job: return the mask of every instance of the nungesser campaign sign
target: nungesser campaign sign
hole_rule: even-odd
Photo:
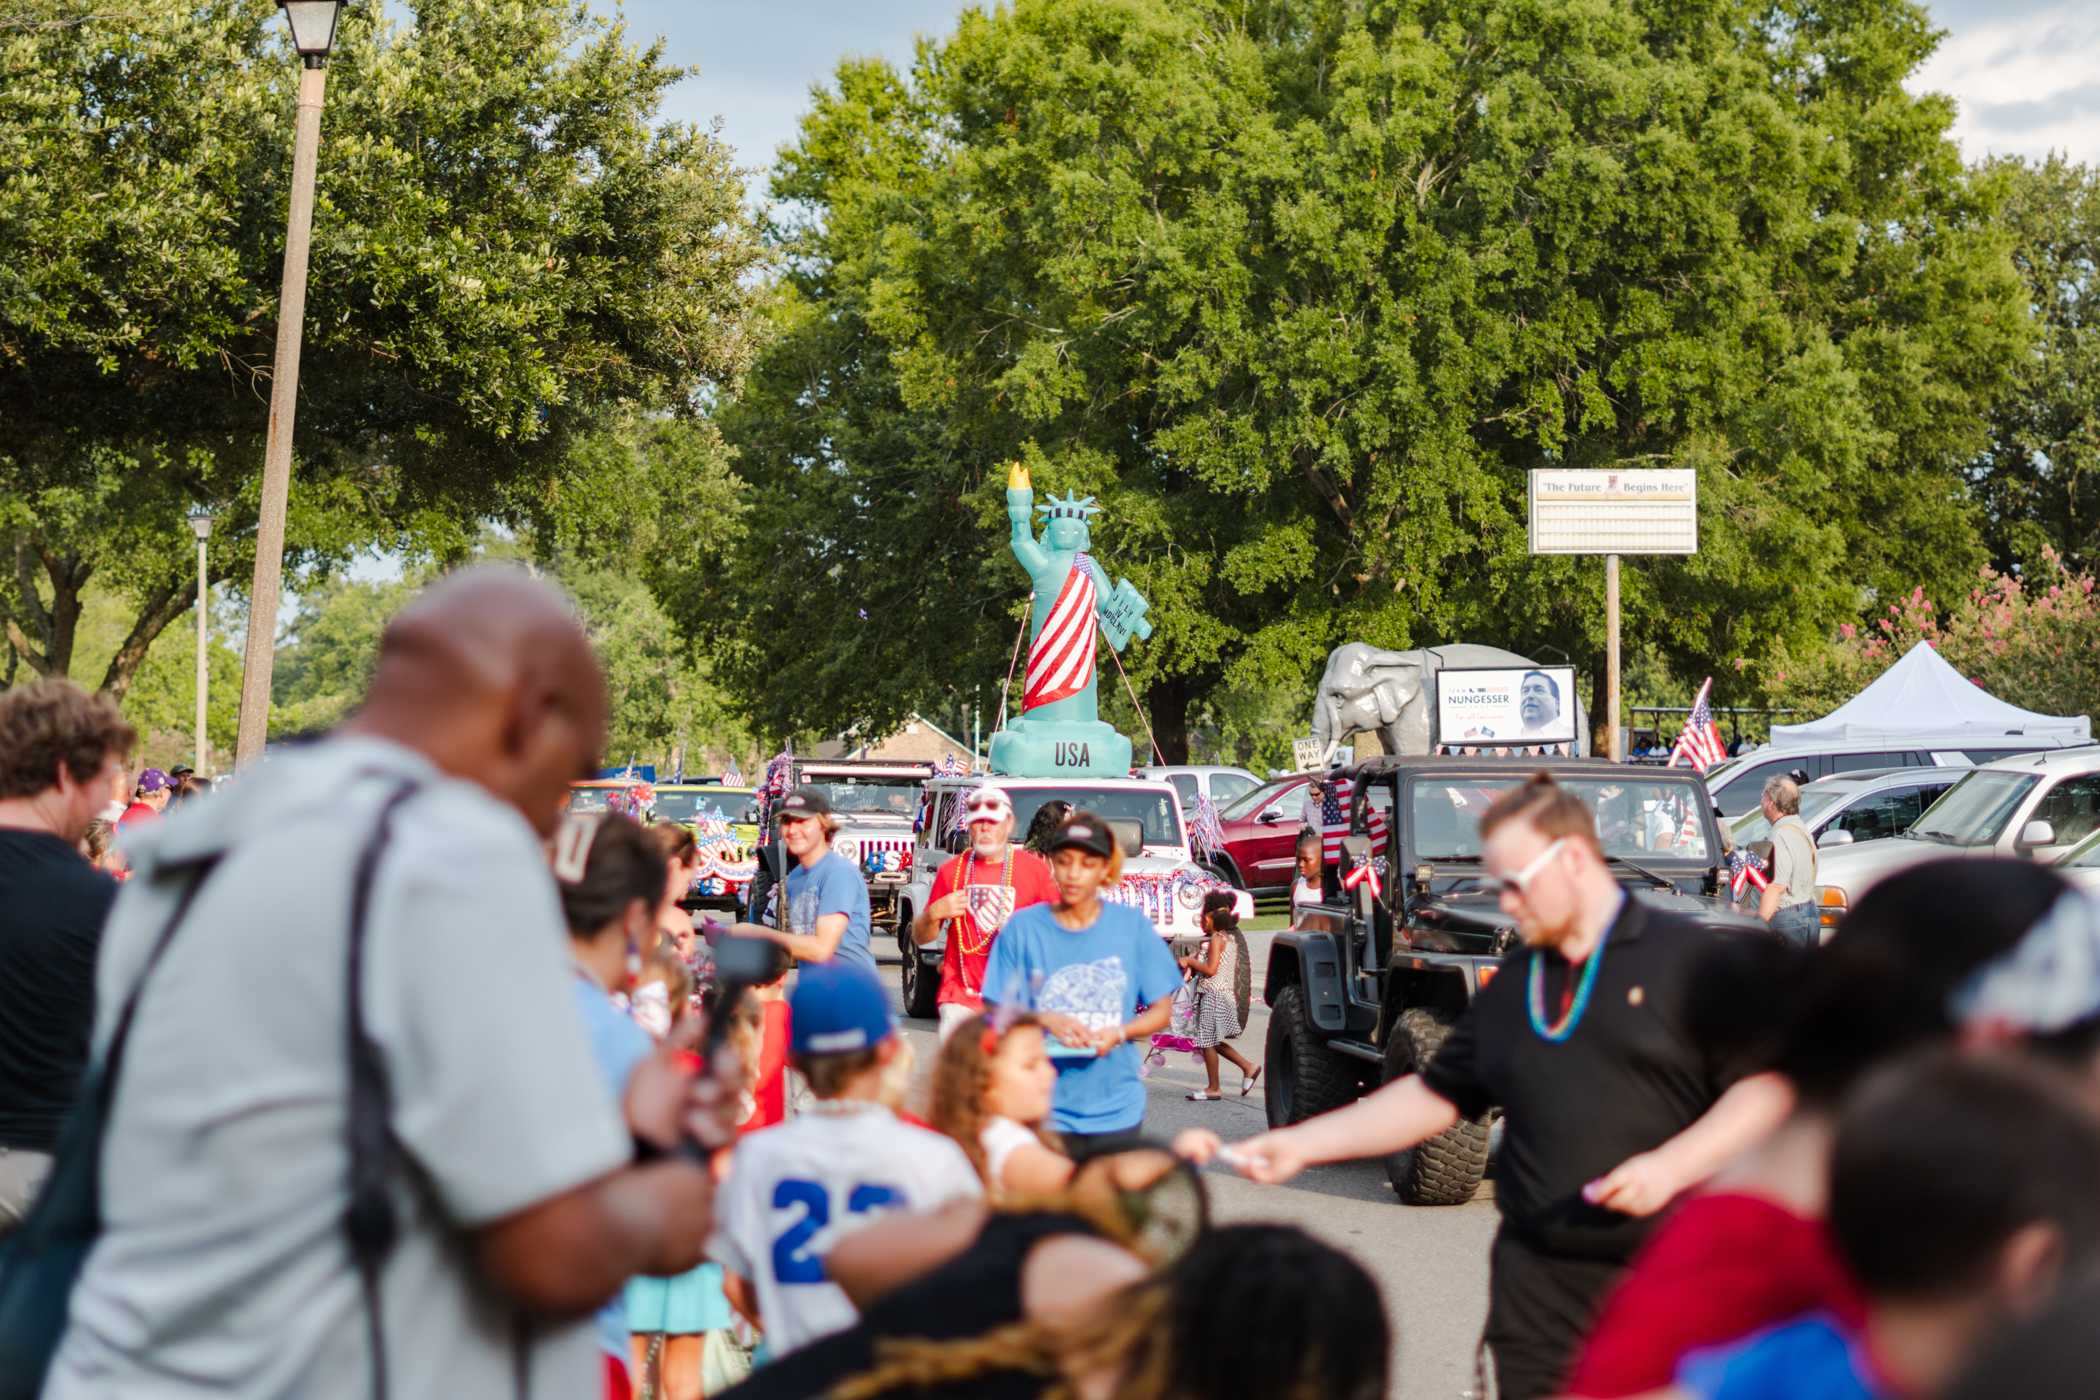
[[[1467,670],[1445,669],[1437,673],[1437,744],[1445,749],[1522,748],[1575,743],[1574,671],[1572,666]]]

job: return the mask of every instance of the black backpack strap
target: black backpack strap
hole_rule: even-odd
[[[136,981],[122,1004],[97,1078],[95,1111],[104,1124],[108,1121],[129,1034],[143,993],[217,860],[213,858],[182,869],[189,880],[178,896],[174,907],[150,949]]]
[[[375,827],[357,858],[352,881],[345,989],[347,1007],[349,1199],[343,1223],[365,1301],[375,1400],[386,1400],[388,1389],[380,1288],[383,1266],[398,1237],[399,1223],[391,1191],[395,1151],[391,1130],[391,1091],[381,1052],[367,1032],[362,999],[365,936],[376,870],[397,809],[419,789],[413,782],[396,788],[382,805]]]

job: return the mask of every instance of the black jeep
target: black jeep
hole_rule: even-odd
[[[1517,936],[1481,866],[1478,818],[1498,795],[1542,769],[1583,798],[1595,813],[1608,860],[1635,896],[1706,921],[1750,931],[1764,926],[1728,903],[1711,798],[1691,770],[1636,768],[1600,760],[1382,757],[1336,771],[1351,785],[1349,829],[1341,861],[1325,871],[1325,900],[1272,942],[1263,997],[1272,1009],[1266,1045],[1266,1109],[1272,1128],[1303,1121],[1427,1064],[1476,991],[1492,979]],[[1387,1161],[1389,1178],[1400,1199],[1410,1204],[1457,1204],[1471,1199],[1487,1167],[1490,1122],[1471,1120]],[[1345,890],[1343,874],[1363,866],[1376,878],[1362,877]]]

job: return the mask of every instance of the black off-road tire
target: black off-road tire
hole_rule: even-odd
[[[1385,1159],[1389,1181],[1399,1200],[1408,1205],[1433,1206],[1464,1204],[1473,1198],[1483,1178],[1489,1157],[1489,1129],[1487,1115],[1477,1119],[1464,1119],[1441,1134]],[[1383,1079],[1389,1082],[1426,1068],[1456,1022],[1456,1014],[1427,1007],[1416,1007],[1403,1011],[1388,1036]]]
[[[1238,1024],[1244,1029],[1248,1026],[1251,1009],[1251,983],[1250,952],[1247,938],[1243,932],[1235,931],[1233,935],[1236,959],[1234,973],[1234,993]]]
[[[937,1017],[937,1001],[939,989],[938,969],[928,969],[923,965],[922,951],[911,937],[909,909],[906,905],[901,911],[904,919],[898,939],[902,960],[900,976],[903,1015],[909,1018],[930,1019]]]
[[[1273,1129],[1292,1125],[1355,1100],[1360,1085],[1349,1059],[1331,1049],[1310,1021],[1302,987],[1294,982],[1281,990],[1272,1008],[1265,1048],[1264,1100],[1268,1124]]]

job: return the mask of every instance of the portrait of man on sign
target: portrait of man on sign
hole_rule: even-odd
[[[1561,703],[1559,686],[1554,679],[1541,670],[1531,670],[1522,675],[1519,691],[1519,713],[1523,736],[1547,736],[1558,738],[1562,727],[1560,723]]]

